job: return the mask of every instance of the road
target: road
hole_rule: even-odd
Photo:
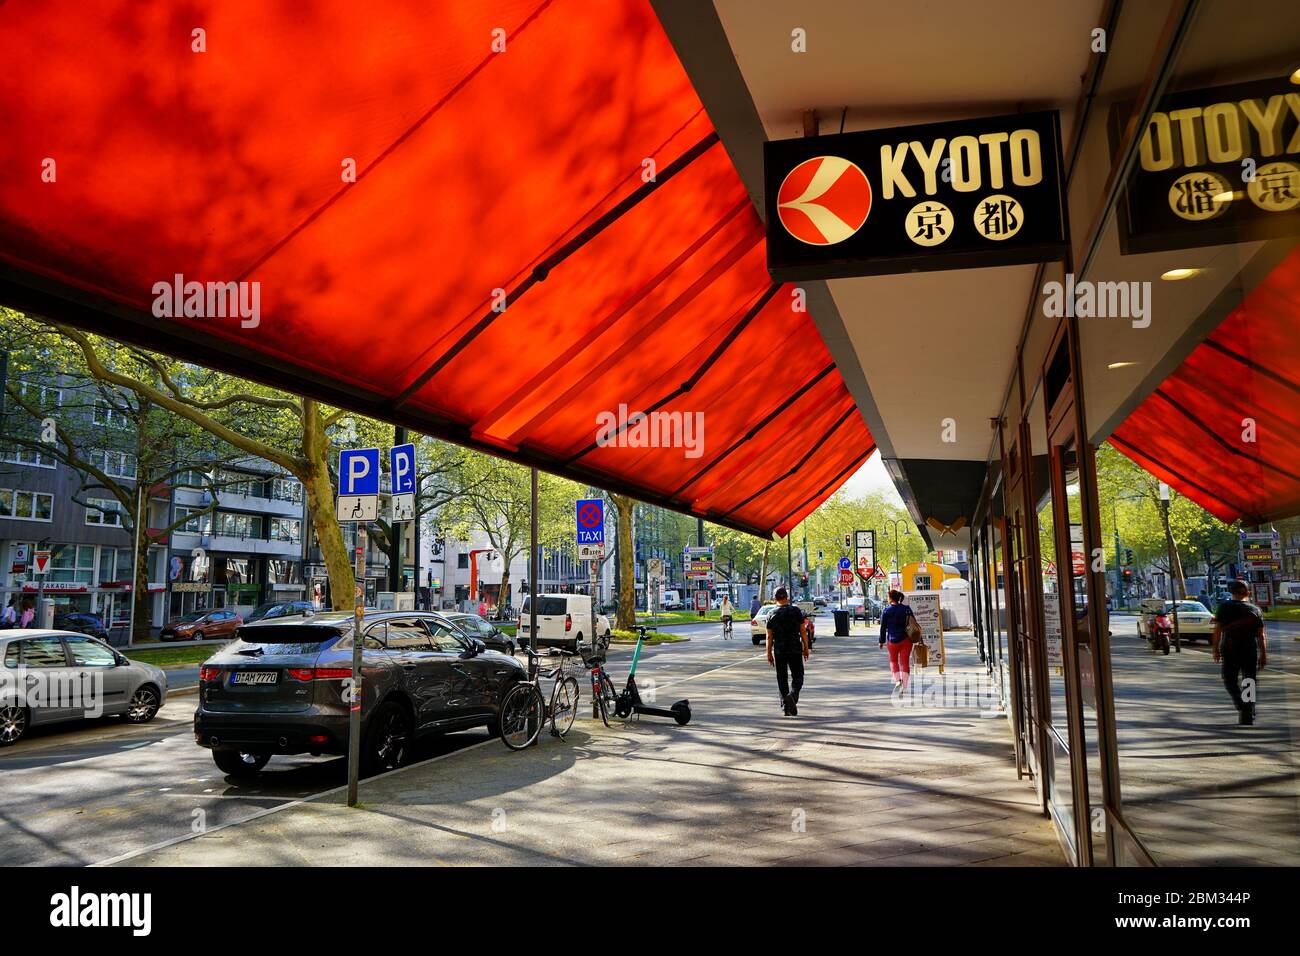
[[[111,718],[37,730],[17,745],[0,752],[0,865],[86,865],[104,862],[185,835],[201,825],[210,829],[346,784],[346,762],[344,758],[276,757],[254,782],[238,783],[226,779],[215,767],[208,751],[193,744],[194,693],[173,696],[153,722],[140,727]],[[722,641],[717,623],[675,628],[691,641],[644,649],[637,676],[646,693],[681,682],[733,660],[740,661],[761,652],[748,641],[743,627],[731,641]],[[417,761],[429,760],[488,739],[484,731],[474,730],[426,740],[414,755]],[[630,646],[614,646],[607,665],[617,682],[625,675],[632,651]],[[168,676],[173,687],[182,681],[174,670]]]

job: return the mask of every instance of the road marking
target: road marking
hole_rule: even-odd
[[[88,865],[95,868],[110,866],[133,859],[228,828],[244,824],[284,810],[318,800],[325,797],[346,792],[347,783],[302,799],[294,799],[275,807],[268,808],[238,820],[234,820],[208,828],[202,833],[187,833],[138,850],[131,851]],[[416,768],[426,766],[437,761],[496,742],[496,738],[488,737],[487,739],[460,749],[384,773],[381,778],[388,778]],[[284,799],[263,796],[261,799]]]
[[[656,690],[679,683],[686,682],[715,672],[751,662],[758,659],[765,658],[765,652],[753,655],[747,658],[701,672],[697,674],[686,677],[660,682],[656,681]]]

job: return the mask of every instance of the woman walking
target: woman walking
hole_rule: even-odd
[[[880,647],[888,649],[889,661],[895,692],[906,691],[910,680],[910,661],[912,642],[908,632],[908,624],[914,617],[912,609],[904,603],[904,594],[897,590],[890,590],[888,595],[889,603],[881,615]]]

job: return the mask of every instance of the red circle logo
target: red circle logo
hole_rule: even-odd
[[[796,239],[809,245],[829,245],[845,241],[860,229],[868,217],[872,201],[872,190],[865,174],[857,165],[840,157],[821,156],[806,160],[795,167],[787,174],[778,191],[777,210],[782,225]]]
[[[579,510],[578,515],[579,523],[586,527],[592,527],[598,525],[601,520],[601,508],[593,504],[583,504]]]

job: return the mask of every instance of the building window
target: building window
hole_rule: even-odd
[[[211,513],[199,508],[176,507],[177,518],[186,517],[185,522],[181,525],[177,529],[184,532],[207,535],[211,533]]]
[[[215,534],[234,537],[251,538],[260,537],[262,530],[261,516],[223,512],[217,512],[215,523]]]
[[[85,524],[90,525],[98,525],[118,527],[122,527],[125,510],[121,502],[115,499],[91,498],[86,501],[86,511]]]
[[[457,567],[460,569],[468,569],[469,565],[469,554],[462,552],[457,555]]]
[[[297,542],[300,537],[301,524],[299,519],[272,517],[270,521],[270,540]]]
[[[137,460],[135,455],[123,452],[103,450],[94,452],[90,457],[92,464],[102,468],[107,475],[116,478],[135,479],[137,474]]]
[[[51,521],[53,508],[53,494],[0,488],[0,517],[24,520]]]
[[[0,453],[0,462],[52,469],[56,467],[57,461],[52,455],[40,449],[24,445],[11,445],[5,447]]]
[[[94,584],[95,562],[95,547],[86,545],[60,545],[52,548],[48,579],[53,582],[72,582],[88,584]]]
[[[195,470],[188,470],[175,475],[172,480],[173,487],[182,487],[195,490],[208,490],[208,477],[206,473]]]
[[[92,421],[97,425],[116,428],[124,428],[130,425],[130,418],[120,410],[110,405],[106,401],[98,400],[92,406]]]
[[[295,479],[287,478],[275,478],[271,484],[271,498],[298,503],[302,501],[302,484]]]
[[[60,388],[27,381],[21,381],[16,384],[19,394],[26,403],[43,410],[61,406],[62,392]]]

